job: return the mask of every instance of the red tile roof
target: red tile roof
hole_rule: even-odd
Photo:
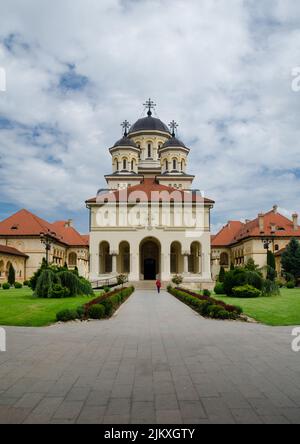
[[[12,247],[1,245],[0,246],[0,254],[6,254],[11,255],[18,256],[26,258],[28,258],[28,256],[27,255]]]
[[[264,229],[262,233],[260,230],[259,221],[259,217],[251,221],[244,223],[237,221],[231,221],[215,236],[212,242],[212,246],[218,247],[223,246],[228,246],[238,242],[247,238],[256,237],[272,236],[283,237],[300,237],[300,229],[299,225],[295,231],[293,222],[273,209],[269,212],[263,215],[264,225]]]
[[[38,236],[42,233],[46,233],[51,232],[53,236],[56,240],[69,246],[88,246],[87,239],[79,233],[72,227],[68,226],[68,223],[64,221],[54,222],[56,223],[50,223],[40,218],[27,210],[22,209],[0,223],[0,236],[14,236],[12,237],[21,236]]]
[[[190,196],[192,197],[192,201],[194,202],[214,204],[214,201],[200,196],[199,193],[186,191],[167,186],[162,185],[151,179],[144,179],[144,181],[140,184],[132,186],[125,190],[117,190],[101,194],[100,202],[103,202],[106,198],[111,200],[113,195],[116,202],[136,202],[139,197],[141,202],[169,201],[171,199],[175,201],[184,201],[185,198],[189,203]],[[87,200],[87,203],[97,203],[97,197]],[[165,195],[160,195],[160,193],[165,193]],[[140,196],[137,194],[140,193]]]

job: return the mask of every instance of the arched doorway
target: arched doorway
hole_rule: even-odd
[[[159,241],[153,238],[147,238],[141,243],[140,248],[140,259],[141,263],[140,264],[141,274],[145,280],[155,280],[159,277],[160,273],[160,257],[161,249]]]
[[[110,254],[110,246],[108,242],[105,241],[100,244],[99,249],[99,273],[102,274],[108,274],[112,272],[112,257]]]
[[[191,245],[191,253],[189,257],[189,273],[193,274],[197,274],[201,273],[201,252],[202,254],[201,248],[201,244],[198,242],[193,242]]]

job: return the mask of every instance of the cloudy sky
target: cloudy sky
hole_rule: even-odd
[[[105,185],[103,175],[111,171],[111,160],[107,149],[121,136],[120,123],[126,118],[133,123],[143,114],[142,104],[149,96],[156,100],[158,116],[167,123],[174,119],[180,123],[179,135],[191,148],[190,171],[197,175],[195,186],[217,201],[213,215],[214,230],[229,219],[251,218],[261,211],[268,211],[276,202],[285,212],[300,211],[299,193],[300,177],[300,93],[292,90],[292,70],[300,65],[300,2],[295,0],[27,0],[2,0],[0,14],[0,66],[6,70],[7,90],[0,93],[0,220],[24,206],[48,220],[73,218],[81,231],[87,231],[88,216],[84,201]]]

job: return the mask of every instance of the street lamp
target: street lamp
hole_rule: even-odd
[[[49,251],[51,250],[51,246],[54,242],[53,236],[54,237],[57,235],[53,232],[49,231],[45,233],[43,232],[40,233],[40,237],[41,243],[45,245],[46,257],[46,262],[48,266],[49,260]]]
[[[269,251],[270,247],[271,243],[272,245],[273,240],[269,238],[263,238],[262,241],[265,250]]]

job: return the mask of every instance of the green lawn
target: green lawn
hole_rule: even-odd
[[[295,289],[291,290],[287,289],[281,289],[281,296],[264,297],[253,299],[247,299],[233,298],[225,296],[213,296],[217,299],[219,299],[229,304],[237,305],[243,308],[245,314],[254,319],[262,323],[272,326],[293,326],[300,325],[300,289]]]
[[[0,325],[5,326],[14,326],[37,327],[46,326],[56,322],[56,313],[65,308],[74,309],[83,304],[95,297],[76,297],[64,299],[41,299],[34,297],[32,292],[29,288],[25,287],[21,289],[14,289],[6,290],[0,289]]]

